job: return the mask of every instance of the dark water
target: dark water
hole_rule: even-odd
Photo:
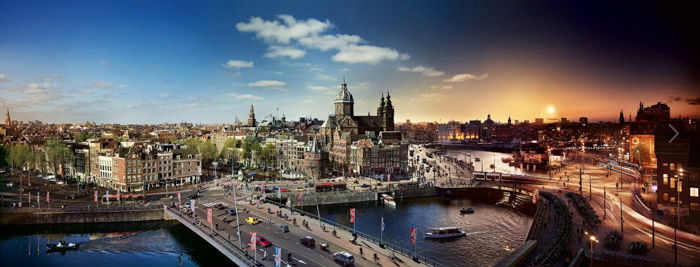
[[[409,239],[409,228],[414,227],[418,229],[417,243],[416,247],[418,254],[432,258],[447,266],[490,266],[496,263],[503,257],[523,243],[532,221],[531,217],[510,209],[497,207],[491,204],[477,202],[467,199],[457,199],[447,203],[438,197],[397,200],[397,208],[391,208],[377,202],[370,202],[321,206],[321,215],[325,218],[352,227],[349,221],[349,208],[356,208],[356,230],[380,237],[380,217],[384,217],[386,227],[383,236],[384,240],[411,250],[414,248]],[[456,226],[466,230],[468,236],[450,240],[427,240],[422,237],[430,227]],[[458,211],[463,207],[472,207],[476,210],[474,214],[463,215]],[[311,207],[307,207],[308,212],[312,212]]]
[[[168,222],[144,222],[140,223],[102,224],[68,225],[49,225],[10,227],[4,226],[0,232],[0,266],[123,266],[211,266],[225,264],[230,265],[230,261],[215,249],[181,225]],[[58,252],[46,253],[46,243],[57,243],[60,239],[81,244],[78,251],[67,251],[63,254]]]

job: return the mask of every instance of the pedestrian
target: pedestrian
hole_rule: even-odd
[[[361,247],[360,246],[359,251],[361,256],[363,256],[363,248]]]

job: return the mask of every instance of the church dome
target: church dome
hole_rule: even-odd
[[[343,81],[343,83],[341,85],[341,89],[338,93],[335,100],[336,103],[340,102],[344,102],[353,103],[354,101],[352,94],[351,94],[347,88],[347,85],[345,81]]]

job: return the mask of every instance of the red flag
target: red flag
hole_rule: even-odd
[[[302,192],[298,192],[297,200],[297,204],[301,203],[302,196]]]
[[[98,202],[98,193],[96,189],[94,192],[94,202]]]
[[[49,203],[50,203],[50,192],[46,192],[46,202]]]
[[[355,208],[351,208],[350,211],[350,223],[354,223],[355,221]]]
[[[386,182],[391,182],[391,174],[392,173],[388,174],[388,181]]]
[[[250,244],[249,246],[251,250],[256,250],[256,244],[257,236],[256,232],[252,232],[250,233],[251,237],[250,240]]]
[[[416,244],[416,238],[417,232],[416,228],[410,228],[410,232],[409,230],[410,236],[410,240],[412,244]]]
[[[265,184],[262,184],[261,187],[261,194],[264,194],[265,192]]]
[[[207,210],[207,222],[211,224],[212,224],[212,210],[213,209],[209,208]]]

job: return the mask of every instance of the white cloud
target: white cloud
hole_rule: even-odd
[[[276,17],[282,21],[281,24],[279,20],[266,21],[259,17],[251,17],[247,23],[240,22],[236,24],[237,31],[246,32],[251,32],[255,33],[257,37],[269,42],[288,44],[291,40],[315,34],[319,34],[332,26],[332,24],[328,21],[323,22],[315,19],[309,19],[305,21],[298,21],[289,15],[279,15]]]
[[[306,53],[304,50],[298,49],[294,47],[284,46],[271,46],[269,47],[268,48],[268,52],[263,56],[270,58],[284,57],[288,57],[292,59],[295,59],[303,57]]]
[[[113,83],[104,81],[95,81],[85,85],[86,88],[101,88],[105,89],[108,88],[112,88],[114,87]]]
[[[439,93],[426,93],[419,95],[419,98],[423,100],[434,102],[441,102],[447,99],[447,97],[445,94]]]
[[[255,63],[251,61],[235,60],[228,60],[224,65],[225,67],[237,69],[242,68],[252,68],[254,64]]]
[[[5,82],[11,81],[10,80],[5,74],[1,74],[0,72],[0,81]]]
[[[158,95],[160,96],[159,97],[163,98],[167,98],[171,97],[171,94],[169,93],[162,93]]]
[[[328,21],[320,21],[315,19],[297,20],[293,17],[288,15],[279,15],[276,19],[268,21],[258,17],[251,17],[248,22],[238,22],[235,27],[242,32],[251,32],[271,46],[267,50],[266,57],[288,56],[293,59],[302,57],[306,54],[300,48],[284,46],[283,50],[277,44],[287,45],[296,42],[296,44],[304,48],[322,51],[336,50],[337,52],[332,58],[335,62],[376,64],[382,61],[405,60],[411,58],[408,54],[400,53],[394,49],[363,44],[364,40],[360,36],[344,34],[323,34],[334,25]]]
[[[263,97],[257,96],[250,94],[245,94],[229,93],[228,95],[234,98],[238,99],[255,100],[259,100],[263,99]]]
[[[308,86],[307,88],[314,91],[327,91],[331,89],[329,87],[321,86]]]
[[[481,75],[477,75],[466,73],[464,74],[458,74],[448,79],[443,80],[443,81],[448,82],[462,82],[487,79],[486,78],[490,75],[487,73]]]
[[[412,68],[406,67],[399,67],[398,70],[404,72],[409,72],[420,73],[424,76],[433,77],[444,75],[444,72],[436,70],[435,69],[431,67],[427,67],[420,65]]]
[[[332,81],[337,80],[337,78],[333,76],[328,75],[318,74],[315,78],[319,80],[327,80]]]
[[[385,60],[393,61],[399,59],[400,55],[398,51],[390,48],[381,47],[365,45],[353,45],[341,50],[331,58],[334,61],[352,64],[361,63],[376,64]]]
[[[445,90],[449,90],[453,89],[453,86],[451,85],[445,85],[443,86],[439,89]]]
[[[121,82],[118,86],[118,88],[122,88],[122,89],[127,87],[127,85],[122,83]]]
[[[284,82],[276,80],[262,80],[246,84],[251,87],[278,87],[286,85],[286,82]]]

